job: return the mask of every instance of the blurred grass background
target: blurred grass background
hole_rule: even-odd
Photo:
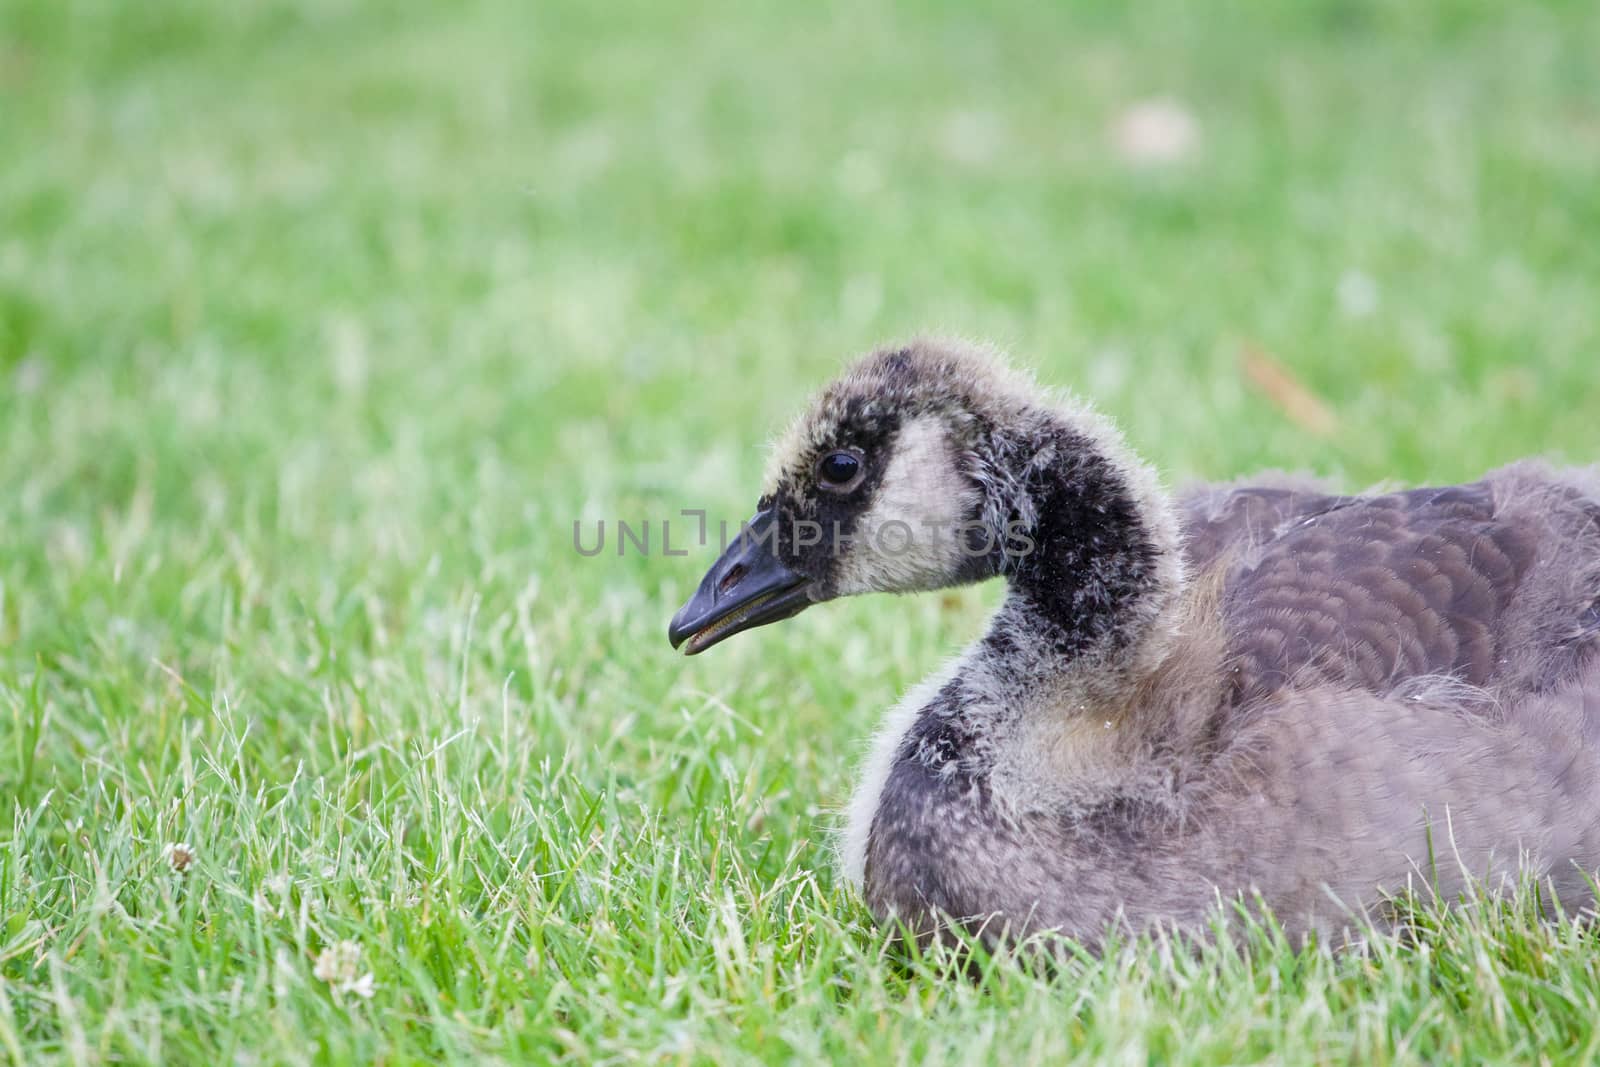
[[[685,662],[667,650],[663,624],[710,558],[573,553],[573,521],[658,520],[693,506],[737,522],[755,501],[764,442],[848,354],[919,331],[995,339],[1048,381],[1091,395],[1175,482],[1284,466],[1346,482],[1459,480],[1528,453],[1591,462],[1600,452],[1600,10],[1587,3],[955,4],[612,4],[334,0],[5,0],[0,17],[0,788],[0,1044],[15,1061],[321,1062],[1066,1058],[1188,1062],[1595,1058],[1600,997],[1592,940],[1491,909],[1448,918],[1424,946],[1353,957],[1267,945],[1194,959],[1150,943],[1046,977],[1002,960],[975,983],[895,954],[832,873],[827,832],[879,711],[980,627],[995,590],[835,605]],[[1125,124],[1151,99],[1193,123],[1193,144],[1165,163],[1130,157]],[[317,962],[349,941],[372,995]],[[176,872],[170,845],[197,853]]]

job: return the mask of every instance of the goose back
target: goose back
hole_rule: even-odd
[[[1224,663],[1232,706],[1244,705],[1285,688],[1340,686],[1382,694],[1432,678],[1483,691],[1502,703],[1561,685],[1587,660],[1600,637],[1600,502],[1584,493],[1579,476],[1560,476],[1534,463],[1499,470],[1476,483],[1365,496],[1339,496],[1289,488],[1226,488],[1187,498],[1187,541],[1193,562],[1225,569],[1221,610],[1230,641]]]

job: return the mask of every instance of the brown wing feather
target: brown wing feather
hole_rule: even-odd
[[[1224,615],[1230,635],[1233,684],[1238,700],[1262,696],[1289,684],[1336,684],[1380,692],[1420,675],[1448,675],[1472,685],[1491,685],[1501,661],[1502,618],[1536,557],[1542,531],[1536,523],[1497,518],[1493,489],[1484,482],[1441,489],[1422,489],[1368,498],[1346,498],[1295,522],[1259,550],[1259,559],[1238,565],[1224,589]]]
[[[1284,528],[1295,522],[1349,501],[1350,497],[1331,494],[1313,487],[1220,485],[1201,487],[1184,494],[1180,501],[1186,558],[1193,572],[1203,571],[1226,555],[1248,554],[1251,549],[1276,538]]]

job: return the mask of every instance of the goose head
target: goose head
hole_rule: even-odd
[[[925,340],[871,352],[821,391],[774,447],[755,513],[708,571],[696,591],[670,621],[671,645],[693,655],[741,631],[791,617],[813,604],[852,594],[933,590],[1005,574],[1014,578],[1034,572],[1078,599],[1082,608],[1120,593],[1100,563],[1115,561],[1137,583],[1157,584],[1165,541],[1174,537],[1166,504],[1147,469],[1125,451],[1111,425],[1085,409],[1065,411],[988,350],[957,341]],[[1053,525],[1039,523],[1043,511],[1074,522],[1069,546],[1043,543],[1058,539]]]

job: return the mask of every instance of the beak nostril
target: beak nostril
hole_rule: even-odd
[[[746,568],[742,563],[732,566],[718,583],[718,595],[725,595],[741,581],[747,572]]]

